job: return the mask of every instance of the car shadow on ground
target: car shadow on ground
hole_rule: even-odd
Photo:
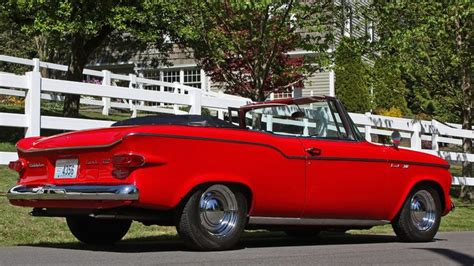
[[[456,251],[444,248],[414,248],[417,250],[426,250],[443,256],[455,263],[461,265],[467,265],[471,266],[474,265],[474,257],[470,255]]]
[[[281,233],[271,232],[251,232],[244,235],[235,249],[259,248],[266,247],[312,246],[344,245],[355,244],[376,244],[397,242],[398,240],[394,235],[369,235],[355,234],[333,233],[323,233],[319,236],[315,238],[307,239],[290,238]],[[49,243],[27,244],[21,246],[52,248],[80,250],[131,253],[175,251],[190,251],[178,237],[172,236],[157,236],[155,237],[146,237],[130,239],[125,239],[114,245],[104,246],[88,245],[76,242],[64,243]]]

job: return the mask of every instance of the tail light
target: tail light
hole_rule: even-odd
[[[145,163],[145,159],[142,155],[134,154],[117,154],[112,157],[112,166],[113,164],[112,176],[119,179],[123,179],[129,176],[133,169],[143,166]]]
[[[17,171],[15,172],[21,173],[26,167],[26,161],[22,159],[20,159],[18,160],[9,162],[9,163],[8,167],[12,170]]]

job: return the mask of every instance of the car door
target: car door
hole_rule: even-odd
[[[300,218],[304,210],[305,194],[306,173],[305,164],[305,155],[303,147],[299,137],[298,130],[287,118],[294,110],[291,106],[279,104],[278,105],[264,107],[248,111],[245,116],[247,128],[252,130],[251,138],[247,140],[256,143],[260,143],[260,145],[253,148],[253,152],[243,152],[247,156],[241,159],[252,167],[242,167],[242,169],[248,168],[253,169],[249,175],[253,176],[252,181],[252,185],[256,188],[253,192],[254,200],[254,204],[252,212],[252,216],[277,217],[283,217]],[[262,151],[262,153],[256,153],[256,151]]]
[[[384,196],[388,187],[387,179],[388,169],[385,151],[385,147],[354,138],[354,131],[351,137],[350,130],[355,131],[350,126],[351,120],[343,118],[344,112],[333,103],[320,103],[319,113],[326,113],[323,117],[312,121],[310,116],[308,124],[314,123],[317,129],[319,123],[325,123],[325,127],[319,127],[318,133],[309,134],[301,138],[304,148],[307,153],[306,166],[306,202],[303,217],[308,218],[341,218],[364,219],[383,219],[386,214]]]

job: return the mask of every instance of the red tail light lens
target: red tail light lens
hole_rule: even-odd
[[[112,157],[113,170],[112,171],[112,176],[119,179],[123,179],[129,176],[133,169],[139,167],[143,166],[145,163],[145,159],[142,155],[132,154],[117,154]]]
[[[9,162],[9,163],[8,167],[12,170],[17,171],[15,172],[21,173],[26,167],[26,161],[22,159],[20,159],[18,160]]]
[[[130,168],[135,168],[144,165],[145,161],[144,157],[142,155],[132,154],[117,154],[119,155],[114,155],[112,158],[112,163],[115,168],[123,168],[121,167]]]

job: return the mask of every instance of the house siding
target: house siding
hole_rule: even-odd
[[[330,95],[330,72],[328,71],[324,71],[326,72],[321,72],[315,73],[307,78],[304,83],[304,87],[302,91],[302,96],[305,97],[313,95],[313,96]]]

